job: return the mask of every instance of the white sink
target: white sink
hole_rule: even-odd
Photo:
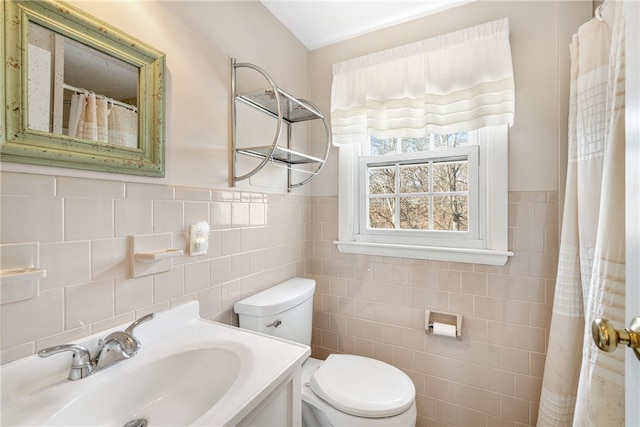
[[[137,327],[135,334],[143,345],[138,354],[77,381],[66,380],[71,359],[68,353],[54,356],[44,359],[33,356],[0,367],[2,399],[0,421],[3,426],[21,425],[60,426],[123,426],[132,420],[145,419],[149,426],[236,425],[273,390],[274,384],[299,368],[310,352],[308,347],[205,320],[199,319],[197,302],[192,303],[160,313],[152,320]],[[78,343],[95,351],[98,339],[107,335],[111,331],[104,331]],[[112,330],[122,330],[126,325]]]
[[[150,425],[178,426],[190,424],[199,418],[220,400],[227,393],[238,378],[241,365],[239,356],[232,351],[218,348],[206,348],[183,352],[148,363],[130,374],[126,374],[126,378],[115,377],[84,394],[65,407],[52,418],[49,424],[54,426],[117,425],[122,426],[133,419],[146,419]]]

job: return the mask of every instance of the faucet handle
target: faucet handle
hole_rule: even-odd
[[[133,335],[133,331],[136,327],[142,323],[150,320],[154,318],[155,317],[155,313],[150,313],[136,320],[124,330],[128,333],[132,335]]]
[[[73,357],[69,374],[68,379],[73,381],[84,378],[90,375],[93,371],[94,366],[92,362],[90,352],[85,347],[75,344],[65,344],[63,345],[46,348],[37,352],[38,356],[44,358],[59,353],[68,351],[72,352],[72,357]]]

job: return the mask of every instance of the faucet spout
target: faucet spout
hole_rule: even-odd
[[[121,360],[130,358],[136,354],[142,344],[138,341],[134,336],[127,332],[123,331],[118,331],[110,334],[105,338],[100,340],[98,348],[95,353],[94,362],[97,370],[101,369]]]
[[[136,354],[142,345],[138,339],[133,335],[133,330],[141,323],[150,320],[154,318],[154,314],[151,313],[135,321],[123,331],[118,331],[110,333],[106,338],[100,340],[94,357],[92,359],[89,351],[84,347],[74,344],[67,344],[48,348],[38,352],[39,357],[46,357],[66,351],[73,352],[73,358],[68,379],[73,381],[81,379],[93,374],[97,371],[119,361],[130,358]]]
[[[156,316],[153,312],[136,320],[123,331],[117,331],[110,334],[105,338],[99,342],[99,346],[96,352],[94,359],[96,370],[101,369],[119,361],[130,358],[136,354],[142,345],[138,339],[133,334],[134,329],[142,323],[152,319]]]

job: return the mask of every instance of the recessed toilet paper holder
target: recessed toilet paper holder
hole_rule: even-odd
[[[425,313],[425,328],[428,334],[447,336],[454,338],[462,338],[462,314],[443,312],[439,312],[427,310]]]

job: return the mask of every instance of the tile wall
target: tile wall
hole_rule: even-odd
[[[405,370],[417,386],[418,426],[514,426],[535,425],[550,320],[558,244],[558,206],[556,192],[514,192],[509,195],[509,246],[516,253],[505,267],[340,254],[333,243],[337,236],[337,198],[219,191],[148,184],[2,172],[0,243],[40,242],[40,266],[48,271],[40,283],[40,297],[0,306],[2,363],[30,355],[44,347],[74,340],[131,321],[151,311],[159,311],[188,300],[199,300],[202,317],[237,325],[232,303],[297,274],[317,279],[314,319],[313,356],[323,358],[335,351],[375,357]],[[173,247],[187,250],[188,226],[205,218],[213,227],[207,256],[175,258],[172,271],[129,279],[128,235],[172,233]],[[457,340],[424,334],[424,309],[463,313],[463,339]]]
[[[313,356],[323,358],[331,352],[343,352],[378,358],[401,368],[413,379],[417,390],[418,426],[516,426],[535,425],[550,321],[558,251],[558,205],[556,192],[512,192],[509,196],[509,247],[516,253],[504,267],[341,254],[337,251],[333,242],[337,237],[337,197],[313,197],[313,254],[310,271],[318,284],[315,301],[313,345]],[[424,327],[425,309],[463,314],[463,335],[461,340],[425,334]]]
[[[0,212],[0,244],[39,242],[40,267],[46,269],[48,275],[40,281],[40,297],[1,305],[1,363],[30,355],[45,347],[68,342],[131,321],[151,311],[159,311],[188,300],[199,300],[202,317],[237,325],[237,319],[232,310],[233,302],[295,275],[305,275],[305,263],[311,252],[308,197],[207,190],[115,181],[3,172],[0,176],[1,185]],[[187,255],[174,259],[172,271],[130,279],[128,236],[171,232],[173,248],[184,249]],[[208,220],[212,228],[208,255],[188,257],[188,226],[202,220]]]

